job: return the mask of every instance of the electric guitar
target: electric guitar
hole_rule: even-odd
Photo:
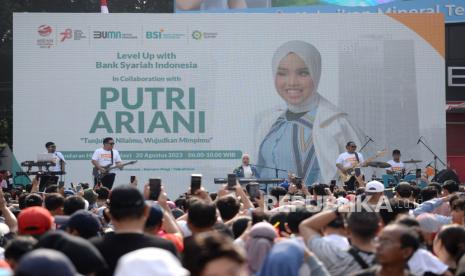
[[[348,168],[344,168],[346,169],[346,173],[343,172],[339,169],[337,170],[339,175],[340,180],[343,182],[348,182],[354,175],[355,177],[355,169],[358,168],[362,167],[367,163],[371,162],[377,158],[384,156],[386,154],[387,150],[381,150],[383,151],[378,151],[376,155],[369,158],[362,164],[355,164]]]
[[[104,172],[99,171],[95,166],[93,169],[92,174],[98,181],[99,182],[105,175],[109,174],[110,171],[115,168],[119,168],[117,167],[119,166],[110,164],[109,165],[102,167],[104,168]],[[121,164],[120,169],[124,168],[125,166],[130,165],[137,163],[137,161],[132,161],[125,163]]]

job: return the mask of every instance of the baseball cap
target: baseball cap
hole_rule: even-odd
[[[416,217],[416,219],[420,225],[420,228],[423,232],[428,233],[435,233],[439,232],[439,231],[442,226],[442,225],[438,220],[434,214],[428,213],[423,213]]]
[[[185,276],[189,275],[189,271],[182,267],[178,259],[173,254],[166,250],[157,248],[144,248],[125,254],[119,259],[114,276],[150,275],[179,276]]]
[[[74,276],[77,274],[75,268],[69,259],[62,253],[58,251],[49,249],[37,249],[28,253],[21,258],[17,266],[15,275],[32,275],[65,276]]]
[[[67,223],[67,227],[74,229],[78,231],[80,236],[87,239],[98,235],[98,234],[101,229],[101,225],[97,216],[88,211],[84,210],[80,210],[71,215]]]
[[[18,217],[18,230],[19,234],[24,235],[40,235],[51,229],[54,222],[54,218],[47,209],[37,206],[33,206],[35,207],[30,207],[25,209],[21,211]]]
[[[377,193],[384,192],[384,186],[381,182],[374,180],[375,181],[371,181],[366,184],[365,191],[367,193]]]
[[[153,204],[150,209],[149,215],[146,221],[145,226],[146,227],[150,227],[158,225],[161,225],[163,217],[163,211],[161,207],[157,204]]]

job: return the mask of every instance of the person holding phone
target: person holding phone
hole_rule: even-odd
[[[250,164],[250,158],[249,154],[246,153],[242,155],[242,164],[236,168],[234,169],[233,173],[239,178],[244,178],[248,179],[255,178],[260,178],[260,175],[256,167],[256,166]]]
[[[149,180],[149,188],[150,192],[149,196],[149,200],[157,201],[159,196],[161,192],[161,186],[162,186],[161,182],[161,178],[152,178],[150,179]]]
[[[118,151],[113,148],[115,144],[114,139],[110,137],[103,138],[103,147],[95,150],[93,154],[91,162],[98,171],[103,176],[101,177],[96,176],[98,175],[94,175],[94,185],[97,185],[100,179],[101,184],[111,190],[112,189],[116,174],[115,175],[116,168],[122,168],[122,161],[120,155]],[[109,165],[116,167],[114,168],[107,172],[108,171],[104,168]]]

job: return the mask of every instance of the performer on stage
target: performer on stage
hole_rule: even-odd
[[[341,171],[342,175],[346,176],[350,175],[350,171],[357,167],[366,167],[366,163],[362,154],[356,151],[357,145],[351,141],[346,144],[346,152],[340,154],[336,161],[336,166],[340,172]],[[356,179],[353,174],[345,183],[348,190],[356,190],[356,184],[355,186]]]
[[[393,159],[386,162],[388,163],[392,166],[388,168],[387,167],[386,171],[388,174],[399,173],[404,173],[405,171],[405,164],[399,159],[401,158],[401,154],[400,150],[396,149],[394,151],[393,149],[392,155]]]
[[[45,145],[48,154],[53,154],[54,156],[54,166],[49,168],[50,173],[51,172],[65,172],[65,166],[66,162],[64,157],[62,153],[58,151],[56,151],[56,146],[54,142],[47,142]],[[57,184],[59,177],[55,175],[49,175],[45,174],[40,177],[39,190],[40,191],[44,191],[44,189],[48,186],[53,184]]]
[[[271,169],[260,168],[263,166],[282,169],[278,177],[287,178],[286,171],[292,171],[302,178],[304,184],[311,185],[317,182],[329,183],[336,175],[334,161],[343,149],[343,145],[349,140],[362,144],[364,134],[350,122],[347,114],[342,111],[319,93],[318,88],[321,72],[321,55],[316,47],[304,41],[289,41],[280,46],[275,53],[272,60],[272,68],[274,83],[277,92],[287,105],[284,112],[276,110],[262,115],[257,130],[266,129],[267,133],[261,141],[259,151],[258,171],[262,177],[267,178],[275,177],[275,171]],[[272,119],[276,118],[277,113],[278,117],[271,126]]]
[[[237,177],[242,178],[260,178],[260,174],[258,172],[256,167],[252,165],[250,165],[250,157],[248,153],[242,155],[242,165],[235,168],[233,172]]]
[[[115,172],[116,168],[122,169],[122,161],[119,152],[113,148],[115,143],[112,137],[108,137],[103,139],[103,148],[96,149],[93,154],[91,162],[101,175],[102,174],[104,175],[100,179],[100,183],[104,186],[111,190],[115,179]],[[117,167],[107,172],[104,167],[109,165]],[[94,186],[99,182],[99,177],[94,174]]]

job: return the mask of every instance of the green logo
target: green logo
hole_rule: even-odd
[[[193,31],[192,36],[192,38],[196,40],[200,40],[202,37],[202,32],[195,30],[197,31]]]

